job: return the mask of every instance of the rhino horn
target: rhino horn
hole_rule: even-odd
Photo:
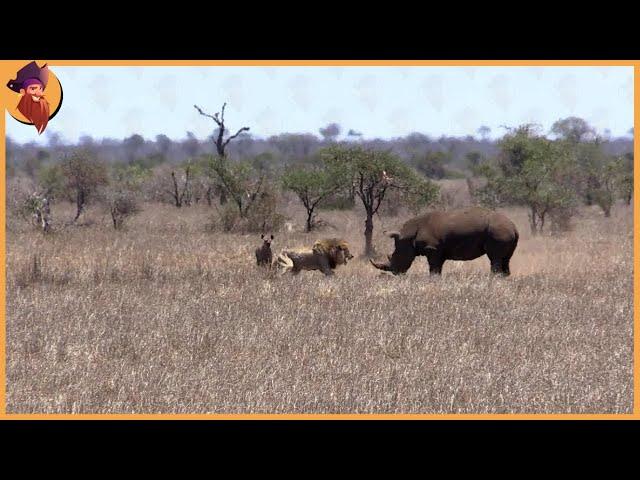
[[[371,259],[369,259],[372,265],[378,269],[385,271],[389,271],[390,269],[389,265],[387,264],[379,263],[375,262]]]

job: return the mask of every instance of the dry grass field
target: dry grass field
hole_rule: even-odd
[[[429,278],[426,259],[419,257],[407,275],[395,277],[378,271],[358,256],[363,250],[363,217],[356,212],[322,212],[320,216],[335,226],[311,235],[298,231],[276,233],[273,249],[309,245],[320,236],[345,236],[356,258],[327,279],[320,272],[302,272],[298,277],[270,275],[256,267],[253,251],[260,243],[260,236],[213,233],[204,228],[212,210],[203,206],[179,209],[169,206],[149,205],[120,232],[112,230],[109,218],[94,207],[84,217],[85,226],[68,227],[46,238],[22,224],[9,222],[7,234],[7,412],[12,413],[632,413],[633,210],[618,204],[608,219],[596,208],[582,208],[571,233],[531,238],[524,209],[505,209],[521,231],[520,242],[511,263],[511,278],[491,278],[487,257],[470,262],[445,262],[442,278]],[[391,253],[392,241],[382,235],[383,228],[392,229],[408,217],[376,218],[374,242],[380,253]],[[72,208],[64,205],[53,209],[54,219],[72,218]],[[297,207],[289,206],[286,213],[300,226],[304,217]]]

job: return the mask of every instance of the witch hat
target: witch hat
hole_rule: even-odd
[[[37,62],[32,61],[17,72],[17,78],[8,82],[7,87],[16,93],[20,93],[20,89],[23,88],[24,82],[30,79],[35,79],[40,81],[43,85],[43,89],[46,88],[49,75],[48,64],[46,64],[42,67],[38,67]]]

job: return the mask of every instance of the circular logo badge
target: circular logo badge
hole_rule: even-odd
[[[26,125],[35,125],[39,132],[42,133],[48,122],[56,116],[62,106],[63,96],[63,89],[61,83],[55,73],[49,69],[47,65],[38,66],[35,61],[19,69],[15,79],[10,79],[3,90],[8,113],[17,121]]]

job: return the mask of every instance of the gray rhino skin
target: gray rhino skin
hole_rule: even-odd
[[[411,266],[416,256],[427,256],[431,274],[440,274],[445,260],[472,260],[486,254],[491,262],[491,271],[506,276],[510,275],[509,262],[516,248],[519,236],[515,224],[504,215],[478,207],[447,211],[433,211],[407,221],[398,232],[390,232],[388,235],[395,240],[395,250],[386,263],[371,262],[376,268],[396,274],[405,273]]]

